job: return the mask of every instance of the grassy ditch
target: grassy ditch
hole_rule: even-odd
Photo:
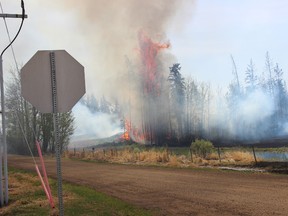
[[[63,183],[64,215],[79,216],[83,215],[87,216],[102,215],[108,216],[110,215],[121,216],[132,216],[136,215],[143,216],[154,215],[151,211],[139,208],[115,198],[111,197],[87,187],[68,183]],[[57,205],[54,209],[51,209],[47,200],[39,179],[37,175],[24,171],[11,168],[9,170],[9,205],[4,207],[0,208],[0,215],[6,216],[23,215],[35,216],[44,215],[58,215]],[[56,180],[50,179],[50,184],[54,201],[57,204],[57,191]]]
[[[216,148],[213,148],[211,152],[208,153],[204,156],[195,154],[190,152],[190,148],[167,148],[159,147],[151,148],[147,148],[135,146],[127,146],[129,147],[118,149],[116,148],[91,150],[73,151],[69,151],[65,152],[64,156],[68,158],[111,162],[118,163],[129,163],[147,165],[158,165],[182,167],[212,166],[235,165],[253,165],[255,162],[253,155],[251,151],[237,149],[233,151],[221,150],[220,154],[221,160],[220,160],[218,152]]]
[[[287,147],[283,148],[255,148],[256,155],[254,156],[252,147],[232,147],[216,148],[212,146],[196,146],[194,149],[189,147],[163,147],[149,146],[134,144],[133,145],[129,145],[117,147],[116,146],[101,148],[94,148],[68,150],[62,155],[67,158],[79,160],[127,164],[132,164],[150,166],[179,167],[183,168],[212,167],[231,167],[229,168],[239,167],[263,170],[275,173],[288,174],[288,161],[283,161],[271,160],[263,158],[256,153],[261,152],[277,152],[279,153],[288,151]],[[199,143],[204,143],[200,139]]]

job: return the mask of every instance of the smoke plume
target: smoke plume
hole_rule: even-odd
[[[167,42],[166,31],[174,26],[179,30],[179,26],[183,26],[184,21],[183,17],[187,16],[189,9],[193,8],[193,1],[178,0],[164,1],[166,0],[148,1],[122,0],[113,1],[99,0],[87,0],[83,2],[72,0],[68,0],[61,4],[67,10],[73,11],[78,17],[77,24],[78,31],[84,35],[85,41],[79,41],[76,43],[82,43],[89,47],[88,52],[93,57],[89,57],[94,64],[93,68],[89,68],[87,75],[88,88],[91,88],[97,96],[110,94],[110,96],[120,98],[125,96],[125,89],[126,83],[123,76],[127,71],[126,57],[128,57],[134,64],[139,56],[139,51],[138,32],[143,31],[154,40],[158,42]],[[120,96],[116,93],[122,90]]]
[[[163,125],[165,123],[160,120],[163,114],[159,110],[159,104],[165,99],[161,96],[168,93],[163,91],[163,86],[157,86],[166,82],[169,72],[169,66],[176,61],[175,58],[167,49],[170,45],[169,40],[166,36],[167,30],[175,29],[179,31],[185,22],[185,17],[189,15],[194,6],[194,1],[177,0],[165,1],[167,0],[147,1],[125,0],[110,1],[102,0],[87,0],[83,2],[71,0],[60,3],[64,9],[76,14],[78,18],[77,23],[78,30],[84,35],[85,41],[78,42],[89,46],[88,51],[90,55],[89,59],[93,64],[93,68],[86,68],[86,76],[88,91],[92,90],[94,94],[98,97],[104,94],[111,101],[116,101],[120,104],[123,115],[129,122],[133,121],[134,133],[139,130],[144,131],[151,130],[155,131],[156,128],[147,128],[147,125],[155,125],[150,122],[160,121]],[[151,90],[155,94],[159,94],[159,97],[150,97]]]
[[[85,40],[77,43],[83,43],[88,49],[89,53],[87,57],[93,64],[93,68],[86,68],[88,87],[98,97],[103,94],[111,101],[117,101],[120,105],[126,128],[133,140],[144,143],[162,143],[167,141],[176,142],[182,139],[191,140],[199,136],[211,138],[214,132],[215,137],[237,139],[255,139],[267,136],[267,131],[278,131],[283,127],[274,120],[285,114],[276,107],[278,102],[273,101],[264,87],[255,87],[255,91],[242,93],[230,92],[232,96],[227,104],[227,99],[219,106],[216,98],[220,97],[216,94],[214,99],[209,86],[191,84],[191,90],[186,82],[185,98],[179,89],[181,77],[177,75],[179,68],[173,64],[178,62],[170,50],[174,43],[168,39],[166,33],[172,29],[177,30],[181,29],[189,12],[193,11],[194,1],[176,0],[162,0],[148,1],[126,0],[109,1],[101,0],[94,1],[90,0],[83,2],[72,0],[59,3],[68,11],[77,15],[76,25]],[[253,72],[252,63],[248,71]],[[175,77],[170,77],[169,73],[174,73]],[[254,75],[250,81],[254,83]],[[280,114],[275,115],[276,109]]]
[[[167,32],[172,30],[179,31],[184,25],[186,16],[190,15],[194,8],[194,1],[176,0],[157,0],[153,1],[123,0],[112,1],[98,0],[89,0],[83,1],[68,0],[57,3],[76,18],[73,24],[82,37],[73,42],[81,49],[86,63],[86,81],[89,93],[93,92],[97,99],[103,95],[110,101],[119,103],[122,116],[125,122],[125,127],[132,139],[142,143],[163,143],[167,141],[177,143],[181,139],[186,139],[186,144],[198,137],[221,139],[234,139],[243,140],[263,138],[274,135],[285,129],[284,125],[288,120],[282,121],[283,117],[288,116],[282,97],[286,90],[277,96],[275,91],[270,92],[271,88],[282,89],[275,81],[278,75],[266,83],[258,79],[258,84],[254,83],[253,67],[252,62],[249,69],[251,81],[255,88],[252,92],[244,90],[238,84],[228,90],[227,96],[222,98],[220,94],[212,94],[209,85],[201,84],[186,80],[185,99],[180,88],[182,79],[179,75],[180,66],[172,65],[178,61],[172,54],[173,42],[168,39]],[[94,119],[86,111],[81,113],[89,119]],[[109,130],[112,126],[102,130]]]
[[[92,113],[87,107],[80,103],[78,103],[73,109],[75,120],[76,126],[75,130],[74,139],[81,139],[102,138],[109,137],[113,135],[121,132],[120,129],[120,123],[116,117],[110,114],[100,113]]]

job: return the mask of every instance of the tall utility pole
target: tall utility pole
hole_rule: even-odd
[[[5,21],[5,18],[21,18],[22,20],[20,27],[16,35],[10,43],[6,47],[1,53],[0,58],[0,82],[1,88],[0,86],[1,92],[1,105],[2,127],[2,146],[0,146],[0,202],[1,208],[4,204],[3,191],[3,184],[2,180],[3,174],[2,172],[3,168],[3,164],[4,166],[4,176],[5,184],[4,182],[5,194],[5,203],[7,206],[9,198],[8,193],[8,173],[7,156],[7,152],[6,131],[6,122],[5,101],[3,72],[3,55],[6,50],[10,47],[17,37],[20,32],[21,29],[23,24],[24,18],[27,18],[27,15],[25,15],[24,1],[22,0],[21,1],[22,14],[3,14],[5,13],[0,14],[0,18],[3,18]]]

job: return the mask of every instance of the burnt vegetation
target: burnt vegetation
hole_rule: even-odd
[[[124,134],[113,142],[139,143],[147,145],[172,146],[190,146],[192,142],[198,139],[210,140],[214,146],[224,146],[252,144],[256,146],[277,147],[286,146],[288,127],[288,92],[282,69],[278,63],[273,63],[267,52],[264,71],[258,71],[252,59],[246,68],[244,80],[241,82],[235,62],[232,57],[232,70],[233,78],[226,92],[212,89],[209,84],[196,81],[193,77],[183,77],[181,65],[177,63],[165,68],[157,57],[157,52],[166,46],[153,43],[150,39],[144,38],[146,40],[142,48],[147,53],[142,57],[147,59],[141,63],[143,67],[136,66],[127,60],[128,69],[122,89],[117,89],[121,95],[124,88],[123,97],[113,98],[103,96],[97,99],[94,95],[87,95],[79,102],[84,105],[94,114],[104,113],[118,116],[118,120],[114,119],[113,121],[120,121]],[[42,147],[44,152],[54,152],[53,127],[52,115],[42,114],[24,100],[20,95],[19,76],[16,74],[7,89],[8,126],[7,135],[11,153],[27,153],[24,133],[29,143],[33,143],[35,138],[40,139],[43,143]],[[74,118],[71,112],[60,116],[61,120],[62,148],[66,148],[74,131]],[[22,130],[19,123],[23,126]]]
[[[197,81],[190,77],[183,77],[181,71],[181,67],[179,63],[174,64],[165,72],[158,74],[153,70],[153,76],[139,76],[142,86],[141,94],[136,95],[141,99],[141,103],[137,102],[137,110],[133,110],[136,106],[132,96],[126,101],[125,106],[118,103],[109,103],[103,96],[99,101],[93,96],[88,97],[83,103],[92,111],[96,111],[110,113],[117,113],[123,122],[123,129],[126,134],[124,138],[127,141],[131,140],[135,142],[152,145],[188,146],[196,139],[202,139],[211,140],[214,145],[231,145],[252,144],[259,145],[263,142],[267,147],[273,143],[278,146],[285,145],[288,128],[288,96],[286,83],[283,77],[283,72],[278,63],[273,64],[268,52],[267,51],[264,71],[257,71],[254,62],[251,60],[246,68],[244,81],[239,80],[238,71],[232,56],[233,78],[225,94],[220,89],[216,92],[212,90],[209,84]],[[153,77],[152,83],[148,80]],[[134,81],[131,77],[130,82]],[[133,86],[133,82],[129,84]]]

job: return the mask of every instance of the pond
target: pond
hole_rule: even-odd
[[[259,152],[255,152],[256,156],[256,158],[260,158],[264,160],[265,162],[266,160],[273,161],[288,161],[288,152],[277,152],[261,151],[257,151]]]

